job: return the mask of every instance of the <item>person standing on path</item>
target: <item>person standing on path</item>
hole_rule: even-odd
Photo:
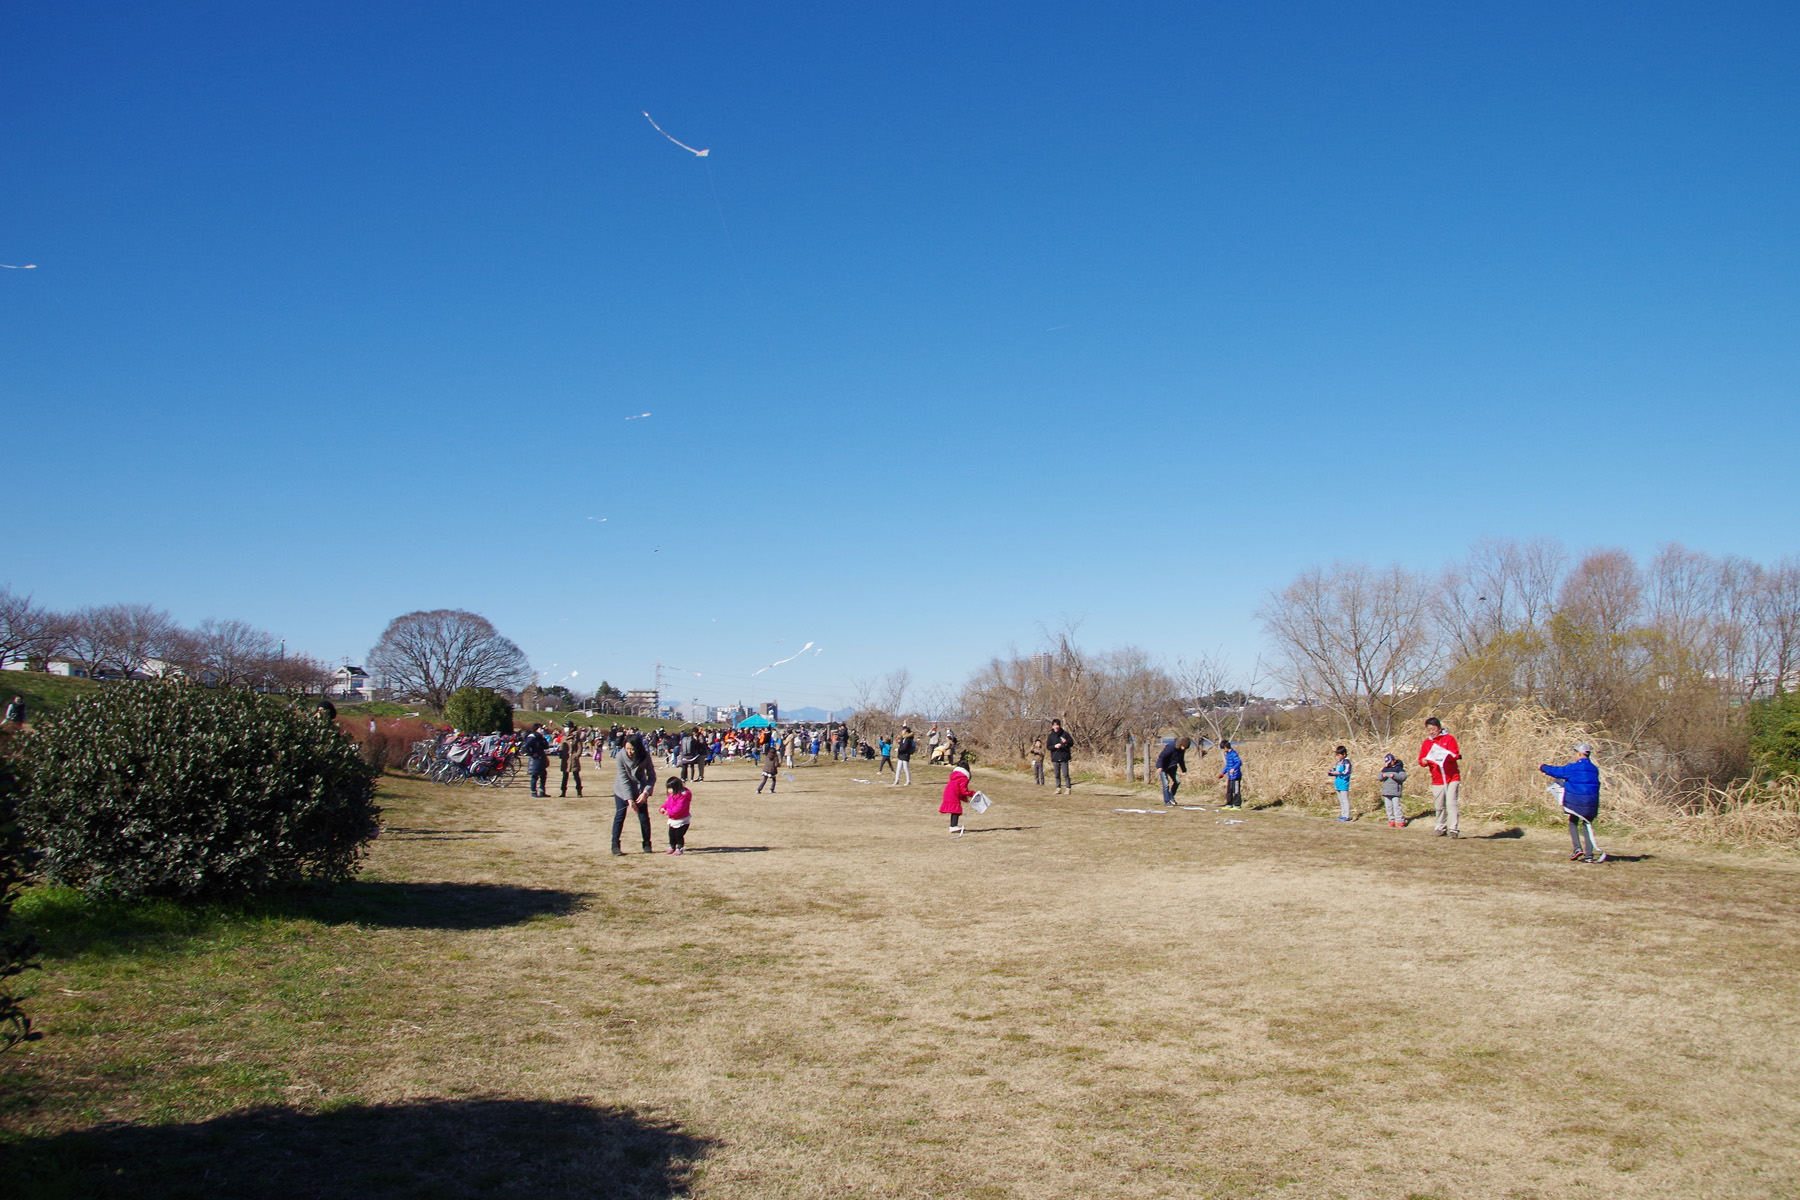
[[[1335,750],[1336,760],[1330,769],[1329,774],[1338,799],[1340,810],[1338,821],[1347,822],[1352,819],[1350,793],[1352,766],[1346,746],[1338,745]]]
[[[1220,741],[1220,746],[1224,753],[1222,768],[1218,776],[1226,783],[1226,801],[1224,807],[1231,809],[1241,809],[1243,805],[1243,765],[1242,760],[1229,739]]]
[[[911,786],[910,760],[916,749],[916,741],[909,727],[903,725],[896,749],[896,759],[895,774],[891,786],[899,786],[903,775],[907,786]]]
[[[953,767],[944,790],[939,812],[949,815],[949,833],[954,836],[961,836],[964,831],[961,821],[963,810],[963,801],[972,798],[974,793],[970,785],[971,769],[965,761]]]
[[[615,755],[617,770],[615,781],[615,814],[612,825],[611,854],[622,855],[620,841],[627,812],[635,809],[641,830],[643,853],[653,853],[648,801],[652,798],[656,780],[656,772],[653,758],[640,735],[633,733]]]
[[[1425,737],[1419,753],[1418,764],[1429,768],[1432,792],[1436,810],[1435,836],[1459,837],[1460,749],[1455,738],[1444,730],[1441,722],[1435,715],[1425,722]]]
[[[1071,735],[1064,730],[1060,719],[1054,719],[1046,742],[1053,768],[1057,794],[1063,794],[1066,787],[1068,794],[1072,794],[1073,787],[1071,766],[1074,741]]]
[[[1045,782],[1045,774],[1044,769],[1045,753],[1044,740],[1040,737],[1033,740],[1030,750],[1035,785],[1043,786]]]
[[[1592,831],[1592,822],[1597,818],[1601,783],[1598,770],[1591,760],[1592,746],[1583,741],[1573,748],[1578,758],[1564,766],[1540,765],[1540,771],[1561,783],[1561,807],[1568,816],[1573,852],[1570,860],[1597,863],[1605,862],[1606,856],[1597,846]]]
[[[1391,753],[1386,755],[1380,774],[1381,790],[1389,828],[1406,828],[1402,796],[1407,773],[1403,764]]]
[[[1163,802],[1166,806],[1174,806],[1180,782],[1179,775],[1188,771],[1185,754],[1191,745],[1191,740],[1185,736],[1166,744],[1159,755],[1156,764],[1161,783]]]
[[[542,732],[542,723],[534,723],[521,746],[528,758],[528,781],[531,796],[547,798],[547,785],[549,744]]]
[[[582,797],[581,760],[585,747],[582,729],[569,721],[565,726],[560,748],[562,759],[560,796],[566,797],[572,777],[577,796]]]

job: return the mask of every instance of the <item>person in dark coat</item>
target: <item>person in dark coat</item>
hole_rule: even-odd
[[[1180,782],[1179,775],[1188,771],[1185,755],[1192,742],[1188,737],[1182,737],[1166,744],[1159,755],[1156,764],[1161,781],[1163,801],[1166,806],[1174,806]]]
[[[1057,794],[1063,794],[1065,787],[1071,795],[1073,787],[1071,765],[1074,742],[1072,736],[1064,730],[1061,721],[1057,719],[1052,721],[1051,730],[1045,742],[1052,764]]]
[[[521,746],[528,759],[528,780],[531,796],[548,798],[547,784],[549,743],[542,733],[542,723],[534,723]]]

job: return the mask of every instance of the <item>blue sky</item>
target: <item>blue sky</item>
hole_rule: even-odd
[[[553,674],[645,686],[656,658],[702,674],[670,689],[714,702],[842,703],[851,679],[907,666],[920,681],[954,684],[987,657],[1073,618],[1095,649],[1130,642],[1170,656],[1223,648],[1246,667],[1258,654],[1257,601],[1307,565],[1343,556],[1436,567],[1484,534],[1652,550],[1666,540],[1769,560],[1795,551],[1800,364],[1800,10],[1781,4],[1022,5],[60,4],[27,0],[0,10],[0,261],[39,267],[0,273],[0,383],[8,445],[0,580],[58,606],[149,600],[185,619],[242,616],[323,657],[361,656],[391,616],[419,607],[482,611]],[[695,159],[648,128],[643,111],[711,155]],[[751,677],[809,639],[824,653]]]

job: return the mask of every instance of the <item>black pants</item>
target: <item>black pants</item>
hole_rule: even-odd
[[[1056,787],[1060,789],[1066,788],[1072,791],[1072,780],[1071,763],[1066,760],[1053,760],[1053,770]]]
[[[630,802],[615,795],[616,809],[612,827],[612,845],[618,848],[628,810],[634,807]],[[636,807],[636,814],[641,829],[643,846],[647,851],[652,845],[652,835],[647,803],[643,807]]]
[[[530,758],[529,763],[529,771],[528,782],[532,796],[547,796],[547,785],[548,765],[547,758]]]
[[[579,757],[573,756],[566,760],[562,769],[561,785],[560,794],[565,797],[572,777],[578,798],[582,795],[582,784]]]
[[[1243,803],[1242,794],[1242,779],[1227,779],[1226,784],[1226,807],[1241,808]]]
[[[685,836],[688,829],[687,825],[676,826],[672,825],[668,829],[669,844],[672,849],[683,848],[685,841]]]
[[[770,794],[775,794],[777,778],[775,774],[764,774],[757,790],[758,794],[762,794],[764,782],[768,785]]]

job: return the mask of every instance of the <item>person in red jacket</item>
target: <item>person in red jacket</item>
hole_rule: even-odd
[[[949,831],[952,836],[960,836],[964,830],[960,822],[963,811],[963,801],[973,797],[974,792],[969,785],[971,774],[966,754],[962,760],[952,771],[944,789],[940,812],[949,814]]]
[[[1426,720],[1425,737],[1421,747],[1417,763],[1428,768],[1436,810],[1435,835],[1459,838],[1460,748],[1455,738],[1444,730],[1441,721],[1435,716]]]

